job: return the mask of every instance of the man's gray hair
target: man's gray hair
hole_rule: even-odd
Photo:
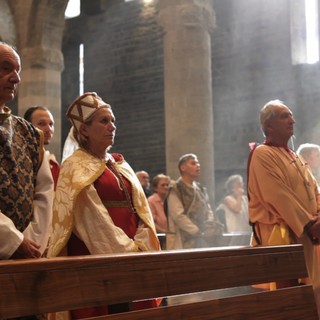
[[[232,192],[233,185],[237,182],[240,181],[238,182],[243,182],[243,177],[241,175],[237,174],[233,175],[230,175],[225,184],[225,188],[228,194]]]
[[[180,157],[178,163],[178,168],[181,174],[181,166],[185,163],[191,159],[197,159],[197,156],[196,155],[192,153],[187,153],[189,154],[185,154]]]
[[[297,151],[296,151],[298,155],[300,155],[305,158],[309,156],[312,150],[316,150],[320,152],[320,146],[316,144],[310,143],[303,143],[305,144],[301,144],[298,148]]]
[[[268,126],[273,118],[275,114],[275,107],[282,106],[284,105],[283,101],[279,100],[280,99],[276,99],[268,102],[264,105],[260,111],[260,122],[261,128],[264,134],[266,135],[266,131]]]
[[[0,46],[4,46],[10,48],[16,52],[16,54],[17,52],[18,54],[17,49],[15,46],[1,40],[0,41]]]

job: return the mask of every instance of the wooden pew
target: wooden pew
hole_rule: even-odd
[[[118,303],[156,297],[165,297],[228,288],[232,288],[260,283],[307,277],[302,246],[298,245],[287,246],[250,248],[238,247],[214,248],[196,250],[166,251],[154,253],[123,254],[31,260],[12,260],[0,261],[0,319],[74,309],[84,307]],[[309,284],[269,291],[260,291],[217,298],[203,301],[186,303],[101,317],[98,319],[136,320],[181,319],[185,320],[228,319],[294,319],[313,320],[318,319],[312,288]]]

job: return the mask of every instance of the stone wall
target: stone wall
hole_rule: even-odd
[[[74,46],[84,42],[85,86],[84,91],[96,91],[104,100],[112,105],[116,118],[117,131],[115,143],[112,151],[122,153],[136,171],[144,169],[150,173],[151,177],[160,172],[165,172],[164,119],[163,74],[163,55],[161,30],[156,21],[155,7],[151,5],[144,5],[139,1],[126,2],[120,1],[113,1],[107,6],[108,1],[105,1],[105,11],[87,15],[83,12],[83,16],[67,23],[66,35],[73,34],[65,39],[64,51],[67,56],[65,62],[64,80],[68,89],[63,99],[65,108],[74,99],[75,90],[77,75],[75,51]],[[64,128],[64,136],[66,136],[69,127],[67,123]],[[67,61],[72,62],[69,67]],[[70,56],[69,51],[73,52]]]
[[[248,143],[252,141],[264,141],[259,125],[259,110],[267,101],[277,98],[282,100],[293,110],[296,120],[296,138],[293,145],[297,148],[300,143],[311,142],[320,144],[319,123],[320,110],[318,105],[319,97],[319,63],[311,65],[293,65],[291,59],[291,40],[290,29],[291,15],[290,0],[214,0],[214,7],[217,19],[215,32],[213,36],[213,97],[215,128],[215,157],[216,187],[217,201],[223,190],[223,184],[228,175],[235,173],[241,173],[246,179],[246,165],[248,154]]]
[[[281,99],[292,108],[297,121],[295,147],[304,142],[320,143],[319,134],[319,123],[320,109],[318,105],[320,92],[319,63],[311,65],[293,65],[291,59],[290,4],[290,0],[213,0],[213,5],[216,15],[216,25],[212,40],[212,59],[215,159],[216,201],[223,197],[223,183],[230,174],[239,173],[246,177],[246,166],[249,142],[264,140],[258,122],[259,110],[266,101],[276,98]],[[77,75],[76,46],[83,41],[85,48],[85,90],[97,91],[104,99],[112,105],[116,116],[118,129],[114,151],[123,153],[135,170],[145,169],[153,176],[160,172],[165,172],[165,157],[163,79],[163,61],[162,32],[156,21],[156,8],[153,4],[145,5],[139,0],[129,2],[117,1],[102,1],[103,7],[87,14],[83,13],[81,17],[68,21],[64,40],[65,67],[63,78],[62,100],[64,109],[77,95]],[[66,121],[63,130],[64,137],[70,127]]]

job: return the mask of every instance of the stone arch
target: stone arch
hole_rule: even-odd
[[[55,120],[55,134],[48,149],[60,159],[61,131],[61,73],[64,67],[64,60],[61,50],[63,33],[65,21],[64,13],[69,0],[27,0],[23,1],[17,0],[11,0],[6,2],[11,11],[16,33],[16,46],[19,52],[22,66],[21,75],[22,80],[19,86],[19,92],[17,98],[17,115],[23,115],[28,106],[37,105],[43,105],[48,107],[54,116]]]
[[[12,13],[6,1],[1,1],[0,4],[0,39],[15,46],[17,45],[16,36],[16,30]]]

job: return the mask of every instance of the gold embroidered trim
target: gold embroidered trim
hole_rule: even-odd
[[[129,208],[131,207],[129,203],[127,202],[129,201],[123,200],[121,201],[103,201],[104,206],[107,208]]]

